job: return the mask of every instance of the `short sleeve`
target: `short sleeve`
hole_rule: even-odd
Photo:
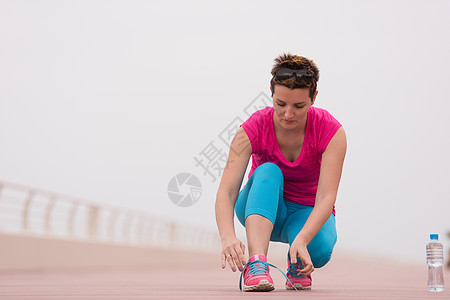
[[[242,124],[241,125],[246,133],[251,143],[252,149],[252,153],[259,153],[260,151],[260,146],[261,142],[259,138],[260,136],[261,138],[262,123],[262,119],[261,112],[257,111],[254,113]]]
[[[322,154],[324,153],[330,141],[340,127],[342,126],[339,121],[336,120],[331,114],[324,110],[323,115],[321,119],[320,131],[319,132],[318,147],[319,153]]]

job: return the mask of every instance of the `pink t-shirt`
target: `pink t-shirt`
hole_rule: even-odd
[[[303,205],[314,206],[320,172],[321,158],[329,142],[341,125],[330,113],[323,109],[312,106],[308,109],[306,130],[303,145],[299,156],[293,163],[286,159],[279,148],[275,133],[273,122],[273,116],[274,108],[269,106],[252,114],[242,125],[250,140],[252,148],[252,166],[249,173],[249,177],[253,174],[254,170],[263,163],[270,162],[274,163],[281,169],[284,179],[284,199],[296,203]],[[336,212],[333,206],[333,214]]]

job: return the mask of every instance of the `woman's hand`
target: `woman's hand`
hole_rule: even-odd
[[[246,264],[245,255],[244,256],[245,250],[245,245],[238,239],[236,237],[230,238],[222,241],[222,250],[221,254],[222,264],[222,270],[226,267],[227,262],[231,269],[234,273],[238,268],[241,272],[243,270],[243,266]]]
[[[299,239],[296,238],[291,245],[290,250],[291,263],[296,264],[297,262],[297,256],[301,261],[303,265],[303,269],[301,269],[298,273],[299,276],[305,276],[310,274],[314,271],[314,267],[311,260],[309,253],[307,249],[307,244],[303,241]]]

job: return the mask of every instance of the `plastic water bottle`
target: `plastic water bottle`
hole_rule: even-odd
[[[428,269],[428,281],[427,283],[428,287],[428,291],[433,292],[443,292],[444,290],[443,265],[444,261],[443,252],[443,245],[438,242],[438,234],[430,234],[430,242],[426,246],[427,259]]]

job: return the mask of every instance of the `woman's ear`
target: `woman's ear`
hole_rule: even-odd
[[[315,95],[313,97],[311,101],[312,101],[311,105],[313,105],[315,101],[318,94],[318,89],[315,93]]]

